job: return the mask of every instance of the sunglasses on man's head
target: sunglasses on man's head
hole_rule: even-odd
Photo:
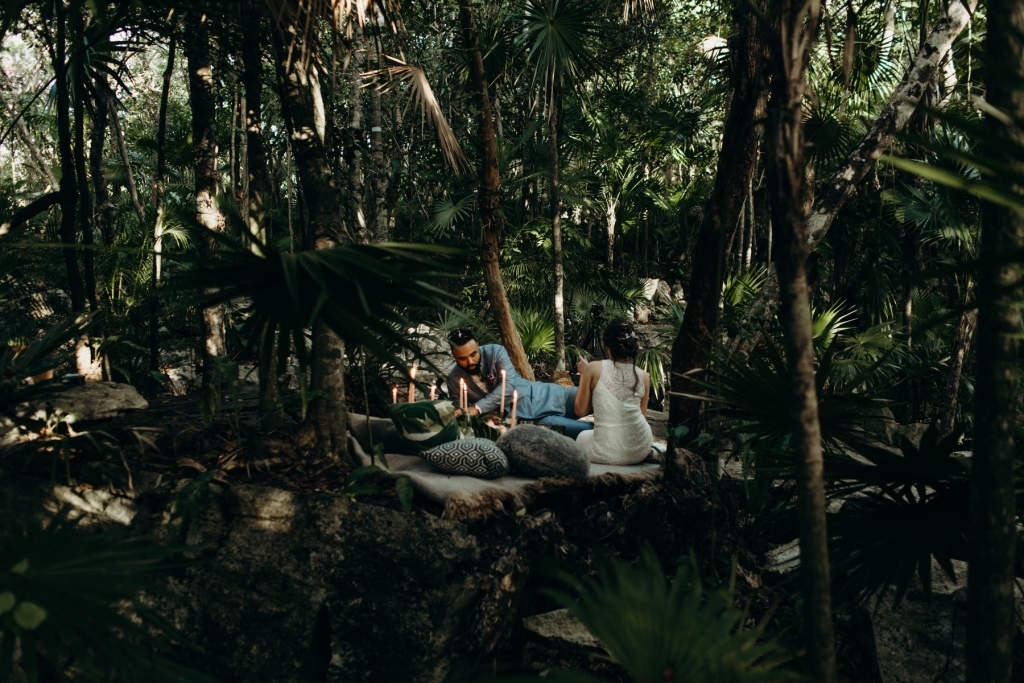
[[[460,328],[449,334],[448,338],[450,343],[455,346],[461,346],[474,339],[474,334],[472,330],[468,328]]]

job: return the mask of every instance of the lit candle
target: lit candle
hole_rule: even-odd
[[[397,394],[398,388],[393,386],[392,391],[392,401],[393,403],[397,403]]]
[[[467,395],[467,387],[464,379],[460,379],[460,395],[459,402],[460,408],[464,413],[466,409]]]
[[[512,397],[511,419],[510,424],[510,428],[515,427],[517,423],[517,411],[518,391],[514,390]]]
[[[414,382],[418,367],[415,365],[409,368],[410,376],[410,380],[408,388],[408,402],[413,403],[415,400],[415,386]]]
[[[502,369],[501,374],[502,383],[501,392],[499,414],[499,420],[503,419],[505,407],[506,385],[506,370]]]
[[[436,397],[436,385],[431,384],[430,389],[430,401],[434,401]]]

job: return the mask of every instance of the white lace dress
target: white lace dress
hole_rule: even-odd
[[[640,403],[646,391],[642,373],[635,365],[604,360],[599,378],[592,394],[594,429],[581,432],[576,441],[585,449],[592,463],[615,465],[632,465],[643,461],[650,453],[653,443],[653,438],[650,426],[641,412]]]

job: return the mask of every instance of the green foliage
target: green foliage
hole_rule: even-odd
[[[405,332],[409,320],[399,311],[408,305],[435,309],[447,307],[448,294],[428,281],[451,275],[437,259],[453,251],[435,247],[411,245],[344,246],[328,250],[282,252],[264,244],[261,257],[217,235],[222,247],[206,258],[177,254],[174,259],[194,266],[178,273],[166,284],[168,290],[196,292],[192,305],[203,307],[241,299],[248,302],[242,309],[246,317],[243,334],[269,341],[280,331],[280,353],[292,348],[304,365],[308,358],[305,332],[316,320],[323,323],[348,344],[362,347],[398,365],[402,364],[391,348],[396,347],[418,350]]]
[[[0,535],[0,681],[8,681],[16,662],[30,681],[39,680],[44,671],[66,681],[74,670],[91,681],[175,681],[208,681],[213,679],[170,660],[173,644],[180,644],[180,636],[151,609],[140,601],[141,591],[149,585],[146,577],[182,564],[176,558],[184,548],[157,546],[144,539],[129,539],[112,532],[86,534],[77,528],[77,522],[69,519],[71,508],[65,507],[43,528]],[[20,655],[15,663],[16,648]]]
[[[532,361],[542,355],[549,355],[554,352],[555,344],[555,338],[554,321],[550,315],[535,309],[525,309],[523,310],[513,310],[513,318],[527,357]]]
[[[901,456],[887,449],[860,444],[857,448],[858,459],[837,451],[826,454],[825,473],[831,496],[851,496],[838,513],[830,516],[832,566],[836,575],[841,577],[839,599],[859,599],[881,598],[893,587],[897,604],[904,596],[916,574],[925,591],[931,592],[932,557],[950,578],[957,579],[951,558],[967,559],[969,542],[970,460],[953,455],[962,432],[958,430],[942,438],[933,423],[924,434],[918,447],[905,438],[901,440]]]
[[[661,680],[702,681],[710,683],[734,683],[802,680],[800,675],[776,668],[790,658],[779,646],[761,639],[764,621],[753,629],[745,628],[747,613],[735,608],[732,587],[708,591],[703,586],[694,560],[689,558],[681,564],[673,579],[667,580],[658,559],[649,547],[644,547],[634,568],[619,559],[608,558],[601,562],[597,577],[580,580],[565,571],[551,572],[559,587],[541,590],[571,610],[608,651],[611,659],[621,665],[636,683]],[[549,675],[547,680],[566,681],[592,681],[596,679],[560,670]]]

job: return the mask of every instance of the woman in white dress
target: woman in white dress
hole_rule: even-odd
[[[632,465],[643,461],[650,454],[653,443],[652,431],[645,417],[650,393],[650,378],[648,373],[638,368],[634,362],[639,352],[639,341],[633,325],[621,319],[614,319],[608,325],[603,335],[606,360],[588,362],[580,359],[577,368],[581,376],[580,383],[574,406],[577,415],[588,415],[593,408],[595,429],[581,432],[576,440],[584,449],[593,463],[612,465]]]

